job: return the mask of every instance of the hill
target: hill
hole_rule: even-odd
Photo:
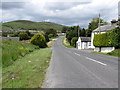
[[[59,31],[63,29],[61,28],[64,26],[55,23],[49,22],[36,22],[25,20],[16,20],[18,21],[7,22],[2,24],[2,30],[41,30],[42,31],[47,29],[52,28]]]

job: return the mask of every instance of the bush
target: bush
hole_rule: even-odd
[[[28,34],[26,33],[21,33],[19,34],[20,40],[28,40],[29,38]]]
[[[44,36],[46,40],[46,42],[49,42],[50,41],[48,35],[44,35]]]
[[[49,34],[48,37],[51,38],[55,36],[53,34]]]
[[[71,41],[71,45],[75,47],[76,47],[76,43],[78,39],[77,37],[73,37]]]
[[[30,41],[31,43],[40,47],[40,48],[44,48],[47,47],[46,41],[44,35],[40,33],[38,33],[32,37]]]

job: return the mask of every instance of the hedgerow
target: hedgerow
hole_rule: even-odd
[[[116,28],[106,33],[96,34],[95,34],[93,42],[94,46],[99,47],[107,47],[114,46],[116,48],[120,48],[120,28]]]

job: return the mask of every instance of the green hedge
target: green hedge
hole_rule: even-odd
[[[95,34],[93,42],[94,46],[99,47],[108,47],[113,46],[117,48],[119,48],[120,46],[120,28],[116,28],[106,33],[99,34]]]

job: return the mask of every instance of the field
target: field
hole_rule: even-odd
[[[61,31],[63,26],[55,23],[49,22],[36,22],[24,20],[16,20],[18,21],[14,21],[5,23],[2,24],[2,29],[5,30],[12,30],[10,29],[17,30],[37,30],[44,31],[44,30],[52,28],[58,31]]]
[[[21,42],[17,41],[7,40],[9,41],[3,41],[2,46],[2,66],[5,67],[9,66],[10,65],[15,61],[20,58],[25,56],[27,54],[34,51],[35,49],[39,49],[39,47],[31,44]]]
[[[48,68],[50,60],[51,54],[52,51],[49,49],[39,49],[41,50],[37,50],[29,54],[28,54],[24,57],[15,61],[13,64],[7,67],[3,68],[3,81],[2,85],[3,83],[3,88],[41,88],[42,85],[45,77],[46,71],[47,67]]]
[[[68,42],[66,38],[64,38],[62,39],[62,43],[65,47],[72,48],[76,48],[72,46],[71,46],[69,42]]]

